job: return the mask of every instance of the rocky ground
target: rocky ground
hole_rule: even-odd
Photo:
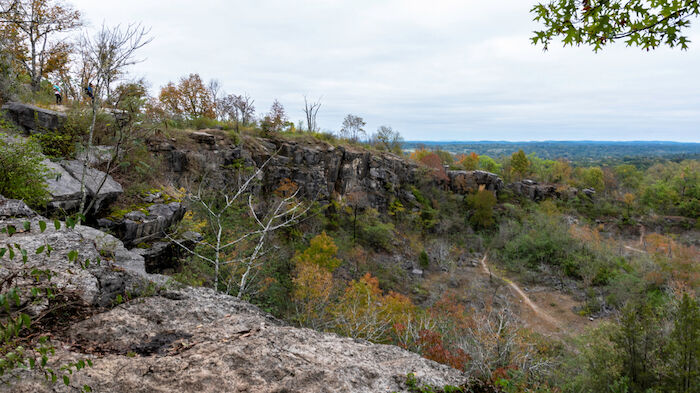
[[[51,361],[54,366],[89,357],[94,365],[71,376],[70,387],[60,383],[49,385],[40,372],[21,371],[17,382],[0,386],[0,391],[25,392],[74,392],[78,386],[88,385],[96,392],[379,392],[405,391],[406,373],[414,373],[422,382],[438,386],[464,383],[465,377],[461,372],[425,359],[394,346],[381,345],[289,326],[243,301],[202,288],[181,288],[167,281],[163,276],[147,274],[142,256],[125,249],[120,241],[95,229],[83,226],[57,230],[51,226],[41,234],[38,222],[43,219],[19,201],[0,199],[0,227],[11,225],[22,229],[24,220],[31,222],[31,229],[8,238],[6,234],[0,235],[0,246],[15,242],[30,251],[44,243],[53,244],[54,252],[49,256],[29,252],[27,264],[3,259],[0,274],[4,275],[25,267],[48,268],[60,273],[52,280],[58,287],[77,294],[87,319],[74,318],[74,322],[53,332],[53,343],[57,349]],[[70,250],[78,250],[80,260],[102,258],[102,262],[83,269],[66,258]],[[119,297],[128,295],[134,300],[115,306]]]

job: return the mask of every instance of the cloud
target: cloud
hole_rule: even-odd
[[[698,141],[700,118],[700,78],[696,78],[700,51],[695,45],[685,52],[665,48],[649,53],[619,43],[595,55],[589,48],[561,48],[555,45],[547,53],[529,43],[530,33],[537,28],[529,12],[535,1],[510,0],[492,1],[436,0],[431,2],[408,0],[313,0],[295,1],[281,0],[235,1],[213,0],[136,1],[104,2],[82,0],[73,2],[94,25],[139,22],[151,27],[155,41],[142,51],[148,60],[134,68],[133,72],[152,81],[154,94],[164,84],[191,72],[199,72],[203,78],[219,78],[227,92],[246,92],[255,98],[258,109],[264,112],[276,97],[284,104],[293,120],[302,119],[303,96],[324,97],[319,122],[327,130],[337,130],[347,112],[365,117],[371,130],[383,124],[391,125],[409,139],[473,140],[494,139],[668,139]],[[700,46],[700,34],[693,29],[691,38]]]

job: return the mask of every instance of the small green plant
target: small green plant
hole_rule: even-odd
[[[419,266],[423,269],[427,269],[429,266],[430,262],[429,257],[426,251],[424,250],[420,252],[419,259]]]
[[[49,174],[46,166],[42,163],[43,159],[40,148],[34,141],[17,138],[12,138],[0,133],[0,180],[0,194],[7,198],[23,200],[28,205],[35,208],[44,207],[49,197],[45,178]]]
[[[0,277],[0,351],[0,381],[10,383],[1,378],[17,369],[29,369],[42,371],[47,381],[55,384],[60,378],[67,387],[70,383],[70,375],[86,367],[92,367],[92,361],[88,359],[80,360],[62,365],[56,369],[49,366],[49,359],[56,353],[47,335],[42,335],[40,331],[37,339],[31,338],[37,336],[36,327],[28,313],[30,308],[39,305],[46,304],[49,308],[48,312],[61,308],[61,290],[50,282],[56,273],[52,271],[26,267],[30,255],[50,255],[54,250],[50,243],[45,242],[33,250],[24,249],[20,244],[9,241],[12,236],[21,231],[13,225],[8,225],[0,231],[0,235],[6,236],[7,240],[0,248],[0,260],[7,256],[8,261],[3,261],[3,265],[21,263],[19,269]],[[46,221],[38,221],[38,230],[42,233],[49,229]],[[78,252],[73,250],[68,253],[69,262],[77,262]],[[27,221],[22,224],[21,232],[30,232],[33,224]],[[84,385],[77,390],[84,392],[92,392],[91,386]],[[72,219],[65,224],[66,229],[72,229],[76,221]],[[56,220],[52,223],[56,231],[60,230],[62,223]],[[25,281],[30,284],[16,284],[21,281]],[[83,263],[78,264],[84,268]]]
[[[43,154],[51,158],[72,158],[75,156],[76,146],[79,140],[75,135],[54,131],[50,131],[42,133],[34,134],[31,138],[38,143]]]

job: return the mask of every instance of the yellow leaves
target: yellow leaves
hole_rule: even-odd
[[[206,221],[198,220],[194,219],[194,213],[191,211],[187,211],[184,215],[180,225],[182,230],[185,231],[199,232],[199,233],[203,232],[207,225]]]
[[[420,162],[422,158],[426,156],[432,152],[430,151],[425,148],[420,148],[415,150],[410,154],[410,158],[415,161]]]
[[[469,155],[463,154],[457,157],[457,164],[466,170],[471,171],[477,169],[479,164],[479,155],[472,151]]]
[[[315,264],[330,272],[334,271],[341,263],[340,259],[335,258],[338,249],[331,237],[327,235],[325,231],[312,239],[308,248],[294,257],[294,262],[298,264]]]
[[[308,248],[294,257],[295,269],[295,274],[292,280],[294,286],[292,294],[297,311],[297,318],[300,324],[317,328],[327,322],[331,297],[333,290],[333,279],[332,272],[340,265],[341,261],[334,257],[338,250],[331,237],[324,232],[310,240]]]
[[[0,35],[10,43],[6,46],[8,51],[30,76],[36,88],[40,79],[50,73],[65,68],[72,48],[66,43],[58,38],[57,34],[72,30],[82,25],[79,12],[56,1],[48,0],[23,0],[15,3],[5,16],[6,23],[0,24]]]
[[[295,271],[295,275],[292,280],[294,286],[292,294],[297,310],[297,318],[301,325],[315,327],[324,323],[328,312],[328,308],[333,290],[333,278],[331,273],[319,265],[311,262],[298,262]]]

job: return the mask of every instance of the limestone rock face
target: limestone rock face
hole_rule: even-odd
[[[520,195],[536,202],[542,201],[546,199],[561,199],[572,198],[578,194],[578,189],[571,187],[560,187],[554,184],[540,184],[532,180],[525,179],[519,182],[512,183],[508,185],[508,188],[518,195]]]
[[[441,386],[462,384],[466,378],[458,371],[423,358],[394,346],[378,345],[330,334],[286,326],[251,305],[206,289],[184,289],[134,301],[72,326],[66,341],[77,345],[59,351],[58,357],[64,361],[86,357],[79,349],[89,348],[103,356],[92,356],[94,366],[72,375],[73,386],[90,385],[95,392],[297,392],[301,393],[328,392],[374,393],[379,392],[407,391],[404,382],[407,373],[412,372],[423,382]],[[28,378],[17,385],[20,391],[57,392],[72,391],[60,383],[49,388],[38,378]]]
[[[10,199],[6,199],[0,194],[0,219],[17,218],[30,218],[38,216],[34,211],[29,208],[24,202],[17,200]]]
[[[87,226],[77,226],[73,229],[67,229],[63,223],[58,231],[51,222],[33,212],[22,202],[14,200],[0,199],[0,229],[12,224],[16,228],[24,228],[24,221],[30,222],[30,231],[20,232],[10,237],[5,234],[0,234],[0,244],[17,244],[27,251],[28,260],[25,265],[20,258],[13,260],[4,259],[0,269],[0,275],[4,275],[20,269],[49,269],[57,273],[51,280],[58,288],[72,291],[88,306],[105,306],[111,304],[118,295],[130,291],[138,292],[138,288],[147,285],[148,280],[162,280],[162,278],[145,274],[144,258],[127,250],[120,241],[112,236]],[[34,253],[37,248],[48,243],[53,249],[50,255]],[[71,262],[68,258],[68,253],[73,250],[78,252],[78,260]],[[46,230],[41,234],[39,220],[47,223]],[[85,264],[86,259],[90,261],[88,268],[81,267],[79,263]]]
[[[451,170],[446,172],[449,180],[450,189],[456,193],[465,194],[476,191],[483,186],[486,190],[494,192],[500,192],[504,186],[502,179],[495,174],[489,172],[477,170],[475,171],[455,171]]]
[[[40,133],[48,131],[55,131],[60,129],[66,121],[66,114],[42,108],[33,105],[16,102],[10,102],[2,106],[2,110],[6,111],[10,119],[21,127],[27,132],[32,133]]]
[[[121,185],[114,180],[110,175],[107,175],[103,185],[100,187],[102,181],[105,177],[105,173],[96,169],[88,167],[85,173],[85,185],[89,194],[90,198],[95,199],[95,202],[92,211],[98,212],[104,209],[117,199],[118,196],[123,193],[123,189]],[[79,183],[83,173],[83,162],[76,160],[69,160],[60,163],[63,168],[67,172],[78,182],[78,193],[80,189]],[[49,191],[53,194],[54,190],[50,188]]]
[[[14,234],[11,239],[0,233],[0,244],[15,243],[30,251],[46,242],[54,248],[49,258],[29,252],[26,268],[49,268],[57,273],[52,280],[59,288],[75,291],[86,305],[94,306],[97,313],[85,320],[76,322],[51,338],[56,351],[49,366],[55,368],[68,362],[89,358],[94,365],[71,375],[71,387],[60,383],[49,385],[40,371],[15,370],[21,378],[0,386],[0,391],[23,392],[72,392],[85,384],[97,392],[305,392],[406,392],[405,379],[407,373],[414,373],[421,382],[439,386],[463,383],[467,378],[460,372],[394,346],[372,344],[367,342],[289,326],[243,301],[203,288],[187,288],[175,289],[160,276],[144,273],[143,257],[125,249],[119,240],[90,227],[55,230],[50,223],[44,234],[39,231],[38,221],[42,218],[29,210],[22,202],[0,199],[0,228],[10,224],[22,229],[25,220],[31,221],[31,230]],[[102,257],[102,262],[83,269],[67,259],[69,250],[78,250],[80,260]],[[100,307],[111,306],[116,295],[127,293],[144,295],[105,312]],[[2,276],[21,267],[22,262],[3,261],[0,270]],[[153,293],[138,290],[149,282],[156,282],[161,289]]]
[[[359,147],[347,146],[335,146],[322,141],[267,138],[248,138],[238,145],[228,143],[213,131],[205,133],[192,133],[191,138],[198,143],[194,148],[180,149],[162,138],[149,141],[150,150],[163,155],[176,184],[182,178],[186,178],[190,172],[210,174],[219,178],[210,179],[222,185],[230,184],[234,173],[227,168],[245,166],[258,168],[270,159],[265,169],[261,188],[256,192],[272,192],[289,180],[300,187],[300,196],[327,202],[334,198],[351,196],[364,205],[385,212],[393,199],[398,199],[411,205],[412,194],[409,189],[420,180],[418,175],[419,167],[416,163],[388,152],[373,152]],[[503,181],[494,174],[482,171],[451,171],[452,175],[449,186],[454,192],[467,193],[481,185],[496,193],[503,188]]]
[[[58,163],[53,162],[46,158],[42,163],[49,169],[49,174],[46,178],[47,187],[52,197],[48,206],[50,209],[63,210],[67,212],[75,211],[79,208],[81,196],[81,192],[80,181],[76,179]]]
[[[115,231],[117,235],[127,246],[131,247],[140,243],[162,238],[166,230],[181,220],[185,214],[186,210],[183,204],[179,202],[174,202],[167,204],[153,204],[147,208],[148,214],[138,211],[128,212],[121,221],[109,223],[103,223],[103,225]]]
[[[89,152],[86,150],[81,152],[77,154],[76,159],[81,162],[87,157],[90,166],[96,166],[108,163],[113,158],[114,152],[114,147],[110,146],[102,146],[98,145],[91,148]]]

